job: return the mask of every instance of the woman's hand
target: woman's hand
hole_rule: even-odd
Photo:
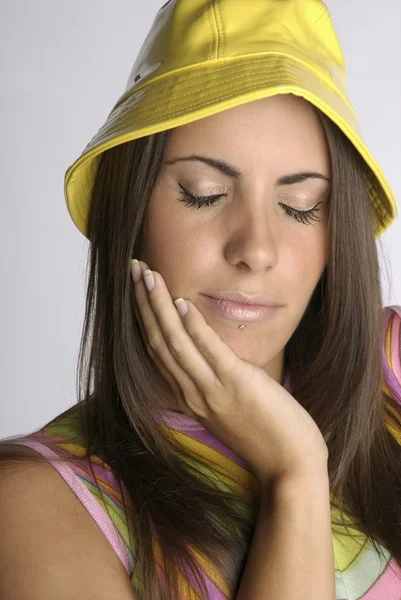
[[[321,432],[309,414],[283,387],[260,368],[238,357],[206,322],[202,314],[192,302],[186,300],[189,311],[181,318],[160,273],[153,271],[155,286],[148,292],[143,281],[150,276],[141,277],[135,285],[135,294],[140,313],[140,325],[148,351],[174,392],[179,410],[197,420],[210,432],[245,460],[262,485],[283,476],[312,476],[327,472],[328,450]],[[141,272],[149,268],[145,263],[140,261]]]

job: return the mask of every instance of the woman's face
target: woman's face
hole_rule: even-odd
[[[262,368],[277,381],[282,382],[284,348],[301,320],[310,299],[327,263],[328,242],[327,225],[329,181],[315,178],[292,184],[279,184],[279,178],[302,172],[316,172],[327,178],[331,177],[329,150],[323,128],[314,107],[302,98],[291,95],[280,95],[245,104],[177,128],[172,131],[163,166],[152,192],[145,229],[144,244],[139,258],[163,276],[173,300],[179,297],[187,298],[193,302],[209,324],[238,356]],[[272,296],[281,306],[272,319],[255,322],[244,322],[246,328],[239,330],[239,322],[217,314],[207,305],[203,293],[230,289]],[[225,195],[213,206],[186,207],[182,188],[199,196]],[[239,173],[236,177],[198,160],[177,160],[194,155],[226,163]],[[309,225],[287,214],[282,204],[303,212],[318,205]]]

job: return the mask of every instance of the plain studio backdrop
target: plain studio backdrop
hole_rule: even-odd
[[[0,437],[30,432],[76,403],[75,375],[84,309],[84,275],[85,257],[89,242],[81,235],[68,215],[63,192],[64,174],[102,124],[124,89],[134,60],[163,0],[70,0],[66,3],[51,0],[0,2],[1,78],[1,184],[2,190],[0,220]],[[383,3],[372,0],[326,0],[346,58],[349,95],[358,115],[363,135],[368,146],[382,167],[396,195],[400,216],[378,242],[385,305],[401,304],[401,2],[392,0]]]

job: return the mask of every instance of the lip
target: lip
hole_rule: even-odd
[[[221,316],[234,321],[249,322],[258,322],[268,320],[274,317],[280,307],[277,305],[271,306],[252,304],[247,304],[235,302],[221,298],[212,297],[204,294],[202,294],[206,304],[216,313]]]
[[[205,292],[204,295],[214,298],[219,299],[227,300],[231,302],[247,305],[254,305],[261,306],[276,307],[280,306],[278,302],[273,298],[269,296],[261,294],[250,294],[235,290],[223,290],[225,291],[209,292]]]

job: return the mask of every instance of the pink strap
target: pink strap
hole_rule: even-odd
[[[106,511],[96,500],[92,494],[70,466],[66,463],[51,463],[61,475],[68,485],[79,499],[100,528],[119,557],[129,577],[131,577],[130,566],[127,554],[122,541],[116,531],[112,521]],[[47,458],[56,458],[59,456],[49,448],[40,442],[28,441],[21,441],[14,439],[2,443],[15,445],[16,444],[29,447],[41,454]]]

